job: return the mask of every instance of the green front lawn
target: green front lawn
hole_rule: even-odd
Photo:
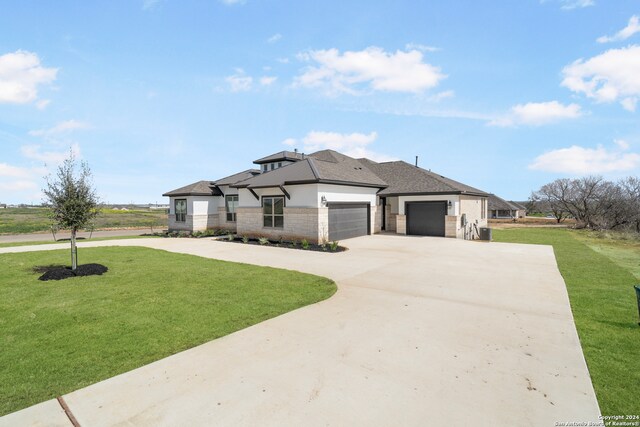
[[[32,271],[34,266],[68,263],[69,250],[48,251],[0,255],[0,416],[64,394],[298,308],[330,297],[336,290],[335,283],[325,278],[291,271],[226,262],[144,248],[106,247],[102,248],[79,248],[79,256],[81,264],[94,262],[106,265],[109,269],[106,275],[45,282],[37,280],[39,274]]]
[[[638,394],[640,383],[640,327],[638,323],[638,312],[633,285],[640,282],[633,274],[632,263],[629,259],[629,249],[612,241],[606,242],[607,250],[597,252],[591,248],[594,237],[579,231],[550,228],[521,228],[515,229],[494,230],[494,241],[553,245],[559,268],[567,286],[574,318],[582,346],[600,406],[603,415],[640,415],[640,401]],[[635,257],[636,266],[640,258],[640,250]]]

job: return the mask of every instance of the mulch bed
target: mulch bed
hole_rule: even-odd
[[[94,263],[79,265],[74,273],[71,269],[71,267],[58,265],[42,266],[34,267],[34,271],[40,273],[44,273],[37,279],[42,281],[57,280],[61,280],[74,277],[97,275],[102,275],[108,271],[107,267],[103,265]]]
[[[294,245],[292,242],[286,241],[274,241],[270,240],[268,244],[262,244],[256,239],[251,238],[247,243],[243,242],[242,239],[237,237],[233,240],[229,240],[227,237],[217,239],[220,241],[234,243],[238,243],[250,245],[254,245],[272,247],[276,247],[301,250],[321,252],[334,253],[343,252],[347,250],[347,248],[343,246],[338,246],[335,251],[331,250],[329,243],[323,247],[317,244],[312,244],[310,243],[307,249],[303,248],[300,242],[298,242]]]

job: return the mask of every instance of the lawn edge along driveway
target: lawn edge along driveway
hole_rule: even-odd
[[[541,228],[521,228],[505,230],[494,230],[494,240],[501,242],[508,242],[553,245],[560,272],[565,280],[578,333],[601,410],[603,415],[640,415],[640,403],[637,392],[640,381],[640,328],[638,324],[638,312],[633,286],[638,280],[627,270],[593,249],[575,237],[576,230]]]
[[[81,277],[45,282],[37,280],[39,274],[32,271],[34,265],[67,264],[69,257],[69,249],[0,254],[0,414],[6,414],[109,378],[299,308],[328,298],[336,291],[336,284],[329,279],[304,273],[217,260],[141,247],[80,248],[79,252],[80,264],[96,262],[107,266],[110,270],[102,276]]]

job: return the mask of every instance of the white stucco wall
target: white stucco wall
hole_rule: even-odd
[[[175,216],[175,199],[187,199],[187,215],[209,215],[218,213],[217,212],[219,204],[223,197],[211,196],[179,196],[175,197],[170,197],[170,214]]]
[[[301,185],[295,185],[285,186],[285,189],[291,197],[285,201],[286,207],[297,208],[318,208],[323,207],[321,200],[324,195],[328,203],[335,202],[348,202],[352,201],[361,202],[367,202],[372,205],[376,205],[376,196],[377,188],[359,187],[346,186],[326,184],[305,184]],[[257,199],[246,189],[239,188],[239,207],[261,207],[261,201]],[[268,188],[264,189],[253,189],[260,198],[266,195],[283,195],[282,191],[278,188]]]
[[[325,184],[318,184],[317,203],[320,207],[322,196],[326,198],[327,203],[336,202],[349,202],[353,201],[358,202],[367,202],[374,206],[376,205],[376,194],[379,189],[377,188],[348,186]]]

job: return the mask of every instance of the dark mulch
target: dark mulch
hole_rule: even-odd
[[[251,238],[245,243],[242,239],[237,237],[229,241],[227,237],[218,239],[220,241],[224,241],[232,243],[239,243],[253,245],[276,247],[301,250],[322,252],[335,253],[347,251],[347,248],[343,246],[338,246],[335,251],[331,250],[330,244],[323,246],[316,244],[312,244],[310,243],[307,249],[303,248],[300,242],[295,243],[288,241],[277,241],[269,240],[269,244],[261,244],[258,239]]]
[[[101,275],[107,272],[108,268],[104,265],[93,263],[88,264],[79,265],[74,273],[70,267],[57,265],[45,266],[38,266],[33,269],[36,272],[44,272],[44,274],[37,279],[43,281],[54,280],[60,280],[72,277],[88,276],[95,275]]]

